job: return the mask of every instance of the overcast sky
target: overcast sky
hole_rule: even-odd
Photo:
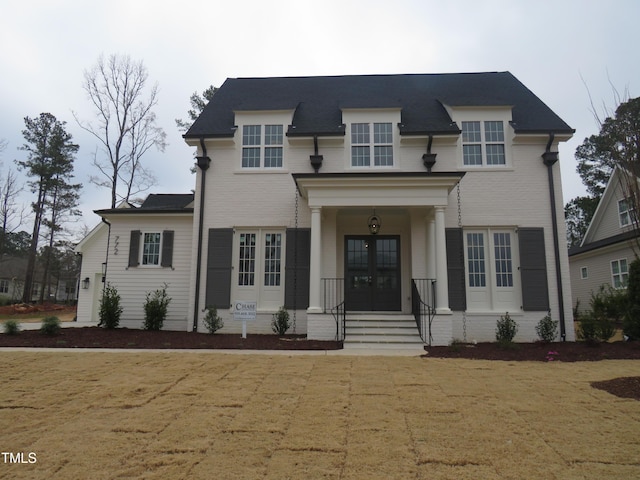
[[[149,151],[144,160],[160,180],[153,193],[184,193],[194,188],[192,149],[184,143],[173,119],[186,119],[190,95],[211,85],[220,86],[227,77],[295,76],[510,71],[576,131],[574,138],[559,148],[565,201],[585,192],[575,171],[574,151],[584,138],[599,131],[590,109],[589,91],[598,109],[616,107],[612,87],[633,97],[640,95],[639,0],[460,0],[454,1],[408,0],[382,1],[324,0],[320,1],[290,0],[197,1],[133,0],[88,1],[84,0],[1,0],[0,11],[0,137],[9,143],[0,157],[0,175],[15,167],[12,160],[25,157],[18,149],[23,143],[24,117],[49,112],[64,122],[80,148],[75,163],[76,181],[86,184],[81,197],[84,224],[94,226],[100,219],[91,211],[110,206],[110,192],[87,184],[96,142],[77,126],[71,111],[88,120],[94,117],[82,86],[84,72],[95,64],[100,54],[126,54],[145,63],[151,81],[159,84],[158,120],[167,134],[169,145],[165,152]]]

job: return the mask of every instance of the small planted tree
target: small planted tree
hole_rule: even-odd
[[[221,317],[218,315],[216,306],[211,307],[204,308],[205,315],[203,323],[210,334],[214,334],[218,330],[224,327],[224,323]]]
[[[166,291],[168,285],[164,284],[162,288],[152,292],[147,292],[146,299],[144,306],[145,315],[144,326],[144,330],[160,330],[162,327],[168,311],[168,306],[171,300]]]
[[[506,314],[500,318],[497,322],[496,331],[496,338],[497,342],[503,345],[509,345],[513,343],[513,339],[518,331],[518,325],[516,321],[511,318],[507,311]]]
[[[540,320],[540,322],[535,326],[536,333],[541,341],[545,343],[550,343],[554,341],[557,336],[558,324],[558,320],[553,320],[550,313]]]
[[[58,317],[54,316],[48,316],[43,319],[41,325],[40,332],[45,335],[53,336],[58,334],[60,330],[60,321]]]
[[[15,320],[11,319],[5,322],[3,326],[4,330],[4,333],[8,335],[16,335],[19,333],[20,329],[19,323]]]
[[[99,312],[99,322],[98,326],[110,329],[118,328],[120,319],[123,309],[120,304],[120,296],[115,287],[108,283],[104,289],[102,297],[100,301]]]
[[[285,335],[287,330],[291,327],[289,311],[288,312],[283,305],[275,314],[273,314],[271,323],[273,332],[281,336]]]

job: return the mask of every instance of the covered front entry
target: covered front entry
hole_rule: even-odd
[[[402,309],[401,300],[400,243],[400,236],[345,236],[345,306],[348,311],[398,311]]]

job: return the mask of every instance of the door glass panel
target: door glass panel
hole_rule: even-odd
[[[351,289],[363,289],[369,287],[369,276],[368,271],[369,267],[368,250],[368,242],[363,239],[348,239],[347,244],[347,259],[349,275],[348,284]]]
[[[398,287],[398,280],[397,275],[398,271],[397,264],[398,260],[397,243],[397,239],[376,239],[376,268],[377,272],[376,279],[376,287],[380,289],[394,289]]]

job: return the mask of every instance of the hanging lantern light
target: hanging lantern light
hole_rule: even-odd
[[[373,215],[369,217],[368,221],[368,225],[369,231],[372,235],[376,235],[379,232],[381,225],[380,219],[376,216],[375,209],[374,210]]]

